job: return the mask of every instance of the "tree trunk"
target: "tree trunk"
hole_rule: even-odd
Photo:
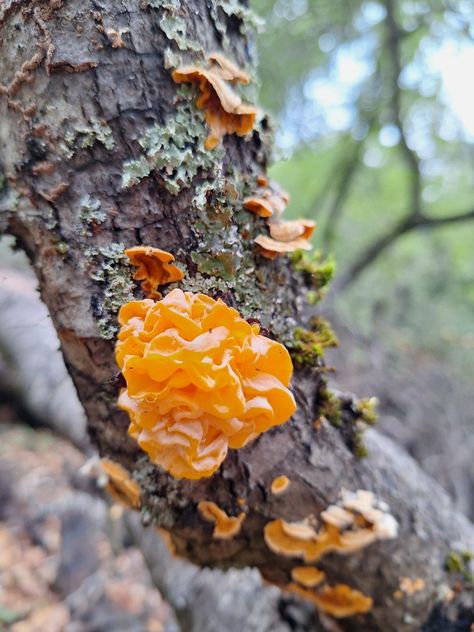
[[[320,564],[331,583],[346,583],[375,599],[370,613],[341,621],[343,630],[450,630],[447,616],[460,619],[468,597],[467,588],[454,593],[449,604],[442,598],[456,579],[444,567],[451,548],[473,549],[474,529],[464,517],[455,513],[445,493],[399,449],[374,431],[367,434],[369,457],[360,460],[353,452],[357,404],[349,397],[328,399],[322,362],[302,362],[296,355],[292,385],[299,409],[289,423],[266,433],[244,449],[231,452],[216,475],[198,482],[175,480],[150,463],[127,433],[128,417],[115,406],[121,383],[113,355],[117,309],[136,293],[123,249],[140,243],[172,251],[185,273],[182,289],[203,292],[236,307],[244,318],[256,318],[269,335],[294,349],[295,326],[306,326],[310,313],[303,288],[308,275],[295,269],[286,258],[270,261],[257,254],[252,239],[267,229],[264,220],[242,209],[242,200],[252,189],[256,176],[265,172],[270,146],[267,120],[261,117],[251,137],[226,136],[222,146],[210,152],[203,148],[206,129],[201,112],[195,108],[196,90],[179,88],[171,79],[170,68],[181,62],[203,63],[206,53],[220,51],[243,67],[252,70],[252,17],[247,7],[235,0],[144,0],[140,2],[49,0],[7,0],[0,9],[1,43],[1,169],[5,177],[0,200],[4,225],[29,255],[39,279],[41,292],[59,335],[64,356],[87,415],[89,434],[101,453],[126,466],[141,484],[143,519],[169,529],[179,553],[200,565],[256,566],[268,580],[284,587],[297,560],[273,554],[263,539],[264,524],[279,517],[292,522],[319,515],[343,490],[370,489],[388,503],[401,528],[397,539],[374,544],[351,556],[327,555]],[[241,532],[229,541],[212,539],[212,526],[196,511],[199,500],[212,500],[233,516],[241,512],[242,498],[246,515]],[[402,577],[422,578],[425,587],[414,595],[395,598]],[[273,477],[287,473],[291,480],[290,492],[274,497],[268,491]],[[159,148],[160,162],[145,176],[144,146],[148,140]],[[317,427],[312,423],[327,411],[329,403],[342,409],[340,428],[324,420]]]

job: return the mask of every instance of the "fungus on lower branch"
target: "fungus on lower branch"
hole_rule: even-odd
[[[125,249],[125,254],[130,260],[131,265],[138,268],[133,276],[134,280],[141,281],[142,289],[147,297],[155,300],[161,298],[161,293],[157,291],[159,286],[182,280],[184,275],[182,271],[176,265],[172,263],[175,259],[171,253],[160,249],[148,246],[138,246]]]
[[[214,523],[213,537],[217,539],[230,539],[239,533],[243,522],[246,516],[244,512],[235,517],[230,516],[213,502],[207,501],[199,501],[197,508],[201,515],[206,521]]]

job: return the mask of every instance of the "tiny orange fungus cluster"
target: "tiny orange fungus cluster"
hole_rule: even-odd
[[[196,102],[197,107],[204,110],[206,121],[209,127],[209,134],[205,141],[205,148],[209,150],[215,148],[226,134],[236,134],[243,137],[253,129],[257,110],[253,105],[244,103],[234,90],[231,85],[237,83],[249,84],[249,76],[223,55],[216,53],[208,56],[208,63],[206,67],[194,65],[181,66],[172,72],[172,78],[177,83],[190,82],[197,85],[201,93]]]
[[[171,253],[160,249],[148,246],[138,246],[125,249],[125,255],[129,258],[131,265],[137,268],[133,278],[138,281],[142,281],[142,289],[147,297],[156,300],[160,299],[162,295],[158,291],[158,286],[182,280],[183,273],[173,262],[175,258]]]
[[[339,504],[331,505],[321,513],[322,525],[318,530],[308,520],[299,522],[287,522],[282,519],[276,519],[266,524],[264,530],[264,538],[267,545],[273,552],[284,556],[301,558],[308,564],[316,562],[330,552],[348,554],[358,551],[376,541],[395,538],[398,532],[398,525],[395,519],[389,512],[389,508],[384,502],[377,500],[372,492],[361,490],[353,493],[343,489]],[[324,573],[313,566],[299,566],[292,570],[293,583],[288,584],[287,589],[297,593],[313,602],[325,612],[336,617],[345,617],[360,612],[366,612],[372,605],[371,599],[345,585],[325,586],[316,590],[308,590],[319,586],[325,579]]]
[[[212,475],[223,461],[229,448],[240,448],[265,431],[288,420],[297,407],[288,388],[292,372],[292,363],[288,352],[284,346],[259,334],[259,325],[246,323],[236,310],[208,296],[175,289],[157,302],[147,299],[127,303],[119,310],[120,329],[116,346],[116,359],[127,384],[119,396],[119,406],[129,414],[131,420],[129,432],[153,461],[177,478],[197,479]]]
[[[239,533],[243,522],[246,516],[244,512],[235,517],[228,516],[225,511],[224,511],[213,502],[207,501],[202,501],[198,503],[198,510],[203,518],[207,521],[214,523],[214,528],[213,537],[217,539],[230,539]]]
[[[271,490],[272,494],[277,495],[281,494],[287,490],[290,484],[290,480],[286,475],[282,475],[277,477],[272,481],[271,486]]]
[[[255,242],[258,246],[262,256],[270,259],[299,250],[311,250],[309,239],[317,226],[313,220],[303,219],[284,221],[281,217],[289,201],[288,195],[277,187],[274,183],[270,183],[265,176],[259,175],[256,180],[257,184],[257,190],[254,196],[246,198],[243,203],[244,208],[262,217],[267,218],[267,223],[270,235],[261,234],[255,238]]]
[[[140,489],[138,483],[131,479],[129,472],[120,464],[105,458],[100,461],[102,469],[107,476],[106,490],[115,501],[132,509],[138,509],[140,506]]]

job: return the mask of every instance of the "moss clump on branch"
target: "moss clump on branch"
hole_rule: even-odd
[[[292,262],[296,271],[302,273],[304,282],[309,289],[307,296],[308,301],[312,304],[319,302],[324,295],[326,289],[333,277],[335,272],[335,263],[333,259],[329,258],[322,260],[321,252],[317,251],[310,255],[306,255],[301,251],[292,254]]]
[[[474,553],[463,550],[459,551],[453,550],[449,552],[449,553],[445,561],[445,567],[448,572],[460,574],[469,585],[474,585],[474,576],[469,567],[474,557]]]
[[[326,348],[337,346],[338,342],[336,337],[328,322],[319,317],[315,317],[311,320],[309,331],[299,326],[294,331],[294,337],[292,342],[288,345],[295,365],[300,368],[318,366]]]

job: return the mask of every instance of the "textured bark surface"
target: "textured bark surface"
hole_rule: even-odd
[[[223,147],[209,154],[201,148],[206,133],[191,90],[178,90],[168,73],[171,62],[202,59],[205,51],[222,50],[244,67],[252,64],[247,9],[236,1],[217,1],[79,2],[70,0],[6,1],[0,8],[0,113],[0,169],[6,180],[1,191],[2,224],[28,253],[39,278],[42,295],[58,331],[64,356],[87,414],[89,433],[100,452],[128,466],[142,486],[144,521],[153,521],[171,530],[179,552],[200,565],[256,566],[268,580],[285,585],[295,561],[272,554],[263,541],[264,523],[279,516],[291,521],[318,514],[336,499],[341,489],[371,489],[389,504],[400,525],[400,536],[347,557],[329,555],[319,564],[332,582],[344,582],[373,597],[375,606],[368,615],[342,621],[344,630],[407,630],[432,629],[440,615],[434,607],[452,580],[443,565],[451,548],[474,549],[474,530],[470,523],[454,511],[445,493],[394,445],[371,430],[367,437],[370,456],[360,461],[349,449],[343,432],[325,422],[314,428],[325,378],[320,366],[296,370],[292,383],[299,409],[290,423],[267,433],[245,449],[231,453],[213,478],[196,483],[175,481],[148,462],[127,434],[128,419],[114,405],[120,385],[113,356],[116,310],[131,297],[134,287],[122,247],[143,243],[170,250],[186,273],[182,288],[203,291],[238,308],[245,318],[257,318],[272,336],[289,343],[295,324],[305,324],[303,281],[286,259],[270,262],[256,255],[251,237],[265,229],[263,220],[241,210],[241,200],[265,165],[268,148],[265,118],[250,138],[226,137]],[[212,500],[231,514],[240,513],[239,497],[244,499],[247,516],[241,532],[229,542],[212,540],[212,526],[201,518],[195,507],[198,500]],[[138,141],[152,128],[166,164],[126,189],[122,182],[134,177],[128,162],[142,159],[145,151]],[[393,598],[402,577],[424,578],[425,590],[402,600]],[[273,477],[285,473],[292,479],[291,491],[278,498],[267,493]],[[172,133],[186,139],[188,153],[173,146]],[[343,401],[349,424],[351,403],[349,397]],[[468,596],[466,591],[458,593],[451,608]]]

